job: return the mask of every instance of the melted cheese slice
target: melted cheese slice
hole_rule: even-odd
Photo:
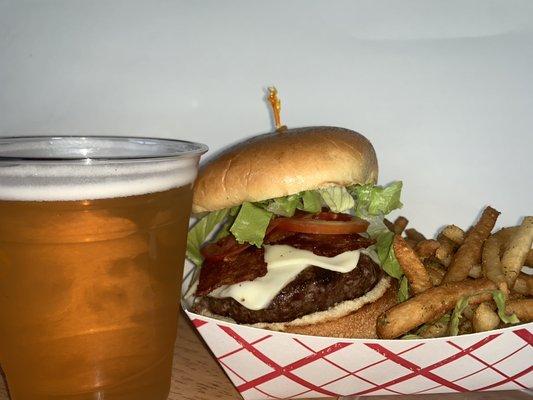
[[[212,291],[208,296],[219,298],[231,297],[245,307],[252,310],[260,310],[266,308],[277,294],[301,272],[306,268],[311,265],[337,272],[348,273],[356,267],[361,253],[367,253],[366,249],[345,252],[333,257],[325,257],[316,255],[310,251],[298,249],[287,245],[266,245],[264,258],[267,265],[267,274],[252,281],[247,281],[236,284],[223,286]]]

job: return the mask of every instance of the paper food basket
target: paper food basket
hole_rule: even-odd
[[[230,323],[195,314],[188,309],[187,302],[182,302],[185,312],[227,375],[243,398],[247,400],[305,398],[356,395],[422,394],[504,390],[521,390],[533,387],[533,323],[488,332],[452,337],[418,340],[393,340],[343,339],[283,333]],[[188,284],[190,276],[186,276],[184,287]]]

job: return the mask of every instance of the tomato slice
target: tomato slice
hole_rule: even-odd
[[[220,261],[227,257],[235,256],[250,247],[250,244],[245,243],[243,244],[239,244],[233,235],[230,234],[214,243],[210,243],[205,246],[201,249],[201,253],[203,257],[207,260],[214,261]]]
[[[278,236],[284,237],[283,232],[290,232],[316,234],[345,234],[365,232],[368,227],[369,223],[362,219],[346,214],[327,211],[323,211],[316,214],[301,214],[290,218],[280,217],[272,219],[266,231],[265,237],[271,239]],[[233,235],[230,234],[214,243],[209,243],[201,249],[201,253],[206,260],[213,261],[221,261],[228,257],[233,257],[247,249],[251,245],[247,243],[239,244]]]
[[[351,219],[347,221],[345,216],[339,217],[336,219],[324,219],[294,218],[277,218],[277,229],[293,232],[316,234],[345,234],[365,232],[369,224],[366,220],[348,215]],[[331,214],[326,217],[331,218]],[[348,214],[340,214],[344,216]],[[317,216],[321,214],[320,212]]]

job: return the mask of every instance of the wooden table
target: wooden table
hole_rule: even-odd
[[[221,369],[192,327],[186,316],[182,314],[179,322],[178,339],[175,346],[172,382],[169,400],[210,400],[214,399],[221,400],[240,399],[239,395]],[[370,400],[454,400],[508,399],[519,400],[533,399],[533,396],[523,392],[493,392],[489,393],[448,395],[400,396],[394,397],[388,396],[364,397]],[[9,400],[5,385],[0,381],[0,400]],[[362,399],[362,397],[355,397],[354,399]]]

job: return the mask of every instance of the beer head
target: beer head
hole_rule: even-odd
[[[199,158],[208,148],[203,145],[189,142],[163,139],[108,137],[27,137],[23,138],[0,138],[0,200],[39,201],[58,201],[123,197],[162,191],[175,187],[192,184],[196,176]]]

